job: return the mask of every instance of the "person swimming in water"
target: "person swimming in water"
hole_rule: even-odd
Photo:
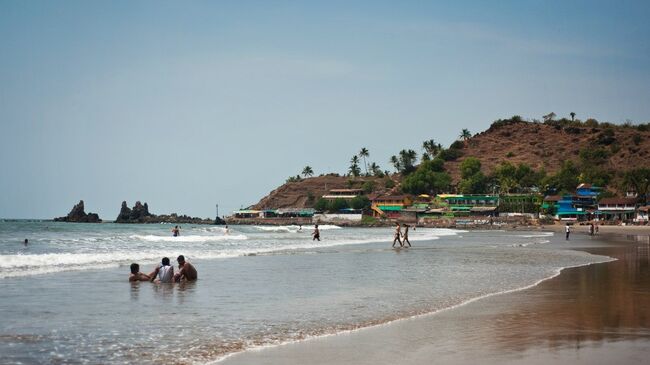
[[[140,268],[139,264],[133,262],[130,266],[130,271],[129,282],[147,281],[151,280],[149,276],[145,274],[140,272]]]

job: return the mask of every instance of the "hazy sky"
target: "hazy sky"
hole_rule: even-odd
[[[422,141],[432,138],[448,146],[464,127],[475,133],[486,129],[493,120],[517,114],[534,119],[552,111],[562,117],[573,111],[578,118],[617,122],[650,122],[650,1],[460,1],[450,4],[419,1],[226,2],[100,1],[0,1],[0,218],[49,218],[66,214],[79,199],[85,200],[86,209],[112,221],[118,214],[121,202],[147,201],[154,214],[175,212],[197,216],[214,216],[217,202],[222,215],[255,202],[309,164],[317,173],[346,172],[350,159],[362,146],[370,150],[370,160],[389,170],[388,157],[407,147],[420,151]]]

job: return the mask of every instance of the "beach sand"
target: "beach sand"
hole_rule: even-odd
[[[601,227],[599,236],[591,237],[585,234],[587,227],[576,226],[569,242],[565,241],[562,234],[556,234],[550,244],[613,257],[618,261],[566,269],[559,275],[529,289],[488,297],[445,311],[351,332],[235,354],[223,360],[222,364],[425,364],[515,364],[580,364],[645,363],[650,344],[650,242],[648,227]]]

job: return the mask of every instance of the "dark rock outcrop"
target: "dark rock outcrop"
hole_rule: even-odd
[[[156,215],[149,212],[149,208],[146,202],[143,204],[138,200],[132,208],[129,208],[124,200],[123,202],[119,214],[115,221],[117,223],[150,223],[197,224],[214,224],[213,219],[205,218],[192,217],[185,215],[178,215],[174,213],[167,215]]]
[[[80,200],[80,202],[74,206],[67,216],[54,218],[54,221],[63,222],[69,222],[92,223],[100,223],[101,219],[99,218],[98,214],[94,213],[85,213],[83,200]]]

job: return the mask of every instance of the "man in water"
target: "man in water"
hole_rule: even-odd
[[[28,239],[26,239],[28,238],[24,239],[24,246],[27,246],[28,244]]]
[[[410,241],[408,239],[408,235],[409,227],[411,227],[407,224],[405,224],[405,228],[404,232],[402,236],[403,238],[402,242],[405,244],[408,243],[408,246],[411,247]]]
[[[183,255],[179,255],[177,259],[179,271],[174,275],[174,282],[189,281],[195,281],[198,277],[197,272],[194,266],[190,263],[186,261]]]
[[[398,222],[396,225],[395,235],[394,233],[394,239],[392,247],[395,247],[395,243],[398,242],[400,243],[400,247],[403,247],[403,244],[401,240],[401,232],[400,225]]]
[[[173,279],[174,275],[174,271],[173,266],[170,266],[170,261],[168,257],[164,257],[161,262],[149,276],[150,277],[149,281],[160,283],[171,283]],[[158,279],[155,277],[158,276]]]
[[[320,233],[318,228],[318,224],[316,224],[314,228],[313,234],[312,232],[313,237],[312,241],[315,240],[321,241],[320,240]]]
[[[180,236],[180,230],[178,225],[176,225],[172,230],[173,237],[177,237]]]
[[[147,281],[151,280],[149,276],[139,271],[140,269],[139,264],[135,263],[130,264],[130,269],[131,273],[129,277],[129,282]]]

